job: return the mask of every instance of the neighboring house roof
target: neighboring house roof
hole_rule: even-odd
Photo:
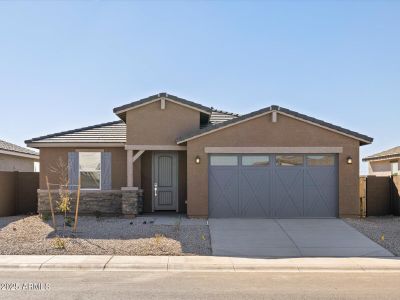
[[[122,120],[116,121],[90,126],[43,136],[35,138],[25,141],[26,144],[36,146],[52,144],[57,145],[65,143],[69,143],[88,144],[92,143],[101,144],[122,144],[126,142],[126,125]]]
[[[3,154],[11,155],[16,156],[30,158],[35,159],[39,159],[39,153],[35,151],[26,148],[10,143],[3,140],[0,140],[0,153]]]
[[[125,120],[125,115],[126,111],[140,107],[151,103],[159,100],[163,98],[181,105],[189,107],[209,115],[212,113],[212,108],[208,107],[202,105],[186,99],[180,98],[176,96],[165,93],[158,93],[160,94],[153,95],[149,97],[120,106],[113,109],[113,112],[118,115],[121,119]]]
[[[380,160],[396,158],[400,158],[400,146],[399,146],[377,153],[367,157],[363,158],[363,161]]]
[[[204,128],[182,137],[177,140],[178,145],[179,144],[222,129],[235,125],[272,112],[275,111],[302,121],[313,124],[326,129],[351,137],[360,141],[362,145],[372,143],[373,138],[326,122],[318,119],[313,118],[308,116],[276,105],[272,105],[272,106],[249,113],[227,121],[225,122]]]

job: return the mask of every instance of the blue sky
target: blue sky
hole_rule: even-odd
[[[94,1],[48,2],[0,1],[0,138],[22,145],[24,140],[41,135],[98,123],[116,120],[111,108],[163,91],[218,108],[243,114],[273,104],[277,104],[374,137],[375,143],[361,148],[362,156],[390,147],[400,145],[399,127],[400,101],[400,1],[212,1],[172,2]]]

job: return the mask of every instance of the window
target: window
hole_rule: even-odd
[[[270,161],[269,156],[265,155],[246,155],[242,156],[242,165],[245,166],[268,166]]]
[[[276,165],[279,166],[299,166],[303,165],[304,158],[303,155],[277,155],[276,158]]]
[[[237,166],[238,164],[238,158],[237,156],[229,155],[231,156],[223,155],[217,155],[219,156],[214,155],[210,157],[210,165],[213,166]]]
[[[307,155],[307,165],[310,166],[334,166],[335,160],[334,155]]]
[[[101,189],[101,152],[79,152],[79,173],[81,181],[81,189]]]
[[[399,173],[399,163],[398,161],[394,161],[392,162],[391,163],[391,175],[398,175]]]

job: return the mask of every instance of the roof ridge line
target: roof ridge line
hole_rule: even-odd
[[[163,93],[158,93],[129,103],[124,105],[123,105],[113,108],[113,112],[118,115],[122,113],[127,110],[132,109],[136,106],[145,104],[148,102],[162,98],[169,99],[173,101],[181,102],[181,104],[187,105],[202,111],[211,112],[213,108],[209,107],[208,107],[196,102],[175,96],[176,95],[169,94],[165,92],[161,92]]]

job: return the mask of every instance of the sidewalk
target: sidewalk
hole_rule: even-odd
[[[400,258],[294,258],[272,259],[261,259],[226,257],[200,256],[79,256],[15,255],[5,256],[0,256],[0,271],[7,271],[26,270],[35,271],[76,271],[80,270],[85,271],[163,271],[167,272],[182,271],[212,271],[235,272],[346,272],[400,272]]]

